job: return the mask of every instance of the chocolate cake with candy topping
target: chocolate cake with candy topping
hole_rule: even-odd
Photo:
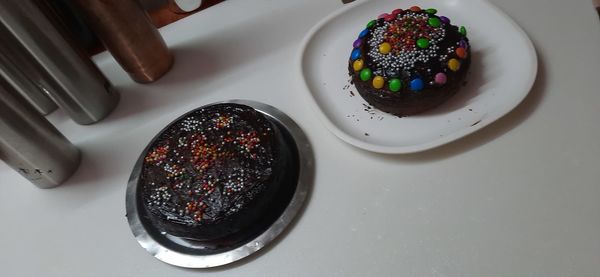
[[[281,197],[281,193],[289,180],[297,180],[297,171],[289,169],[296,166],[290,149],[283,144],[282,132],[279,127],[253,108],[238,104],[216,104],[199,109],[190,113],[169,126],[149,147],[144,159],[139,185],[141,189],[138,194],[147,218],[159,230],[175,236],[202,241],[223,239],[246,228],[251,228],[267,214],[272,214],[271,210],[280,210],[285,207],[277,197]]]
[[[360,32],[358,38],[354,41],[348,67],[352,80],[361,96],[370,104],[383,111],[400,116],[416,114],[438,106],[456,93],[465,79],[471,60],[469,41],[466,36],[466,28],[452,25],[449,18],[437,15],[437,9],[424,9],[414,6],[407,10],[397,9],[388,14],[383,14],[368,23],[365,29]]]

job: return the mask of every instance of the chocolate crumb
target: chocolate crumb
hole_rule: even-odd
[[[475,122],[476,123],[471,124],[471,128],[472,127],[480,123],[482,120],[479,120]]]

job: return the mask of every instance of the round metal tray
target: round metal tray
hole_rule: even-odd
[[[187,113],[176,119],[155,136],[139,157],[134,167],[128,183],[126,194],[126,205],[127,217],[131,230],[139,244],[157,259],[172,265],[189,268],[206,268],[219,266],[231,263],[246,257],[256,252],[270,243],[289,225],[298,214],[307,198],[314,173],[314,163],[312,149],[306,136],[299,126],[288,116],[274,107],[263,103],[247,100],[231,100],[227,101],[209,104],[232,103],[247,105],[262,113],[275,124],[284,129],[291,135],[292,141],[298,152],[299,165],[298,178],[294,193],[288,205],[276,219],[259,234],[232,247],[225,247],[203,251],[205,245],[196,241],[179,238],[157,230],[140,214],[137,192],[137,188],[144,157],[149,148],[161,133],[167,129],[172,123],[180,120],[190,113]]]

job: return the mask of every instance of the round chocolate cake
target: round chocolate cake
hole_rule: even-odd
[[[288,169],[294,166],[290,149],[283,144],[284,139],[279,127],[253,108],[238,104],[216,104],[193,111],[169,126],[149,147],[144,159],[139,185],[140,189],[138,193],[145,215],[156,228],[174,236],[202,241],[222,239],[254,225],[273,210],[282,209],[276,200],[288,180],[294,180],[296,172]]]
[[[437,9],[424,9],[414,6],[406,10],[398,9],[388,14],[383,14],[368,23],[354,42],[349,62],[349,72],[359,93],[368,103],[385,112],[400,116],[411,115],[425,111],[439,105],[455,94],[463,82],[470,64],[470,46],[466,34],[466,28],[453,25],[448,17],[436,15]]]

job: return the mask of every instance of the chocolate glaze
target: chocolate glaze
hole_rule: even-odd
[[[139,182],[140,189],[138,197],[143,209],[142,216],[158,230],[178,237],[203,241],[216,241],[223,244],[242,230],[252,229],[269,214],[271,209],[282,210],[278,198],[290,198],[288,186],[297,179],[297,170],[290,170],[297,166],[297,153],[285,143],[284,136],[279,127],[251,107],[237,104],[218,104],[196,110],[170,125],[152,144],[147,152]]]
[[[401,116],[416,114],[433,108],[441,104],[457,93],[465,77],[470,65],[471,55],[468,38],[459,33],[459,27],[449,24],[442,24],[441,28],[445,28],[445,38],[439,44],[439,49],[436,53],[436,58],[429,59],[427,63],[417,62],[411,70],[396,77],[402,81],[403,86],[400,91],[393,92],[386,86],[380,89],[373,88],[372,80],[362,81],[359,72],[355,72],[352,66],[353,62],[350,58],[348,65],[349,74],[359,93],[367,102],[382,111]],[[456,46],[460,40],[464,40],[468,46],[466,59],[460,59],[455,52],[447,53],[447,48]],[[375,70],[376,66],[367,53],[371,50],[369,43],[362,43],[359,49],[366,67]],[[426,82],[425,88],[419,91],[412,91],[409,87],[411,79],[419,76]],[[444,85],[428,84],[434,79],[434,75],[439,72],[444,72],[447,77],[447,81]],[[447,68],[447,61],[453,58],[459,59],[461,63],[460,70],[453,72]],[[409,13],[437,18],[439,16],[428,14],[424,11],[415,12],[407,10],[401,14]],[[443,62],[438,59],[439,55],[447,55],[447,59]],[[363,41],[368,42],[372,36],[370,31]],[[378,19],[376,26],[380,26],[384,23],[384,19]]]

